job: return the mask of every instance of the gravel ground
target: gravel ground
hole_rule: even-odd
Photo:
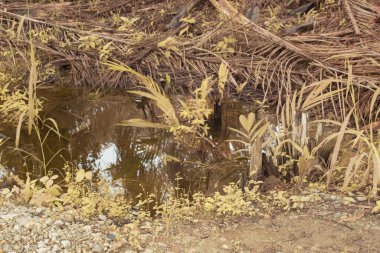
[[[128,252],[127,243],[126,239],[120,238],[119,240],[115,240],[118,233],[117,227],[113,225],[112,221],[101,215],[94,221],[73,222],[73,217],[69,211],[61,211],[53,210],[41,207],[40,208],[21,206],[17,206],[11,203],[7,203],[0,208],[0,252],[36,252],[40,253],[55,252],[100,252],[115,251],[119,249],[123,252]]]
[[[58,210],[39,207],[16,205],[8,202],[0,207],[0,253],[9,252],[120,252],[128,253],[139,252],[147,253],[162,252],[223,253],[227,252],[246,253],[272,253],[331,252],[344,253],[368,252],[372,253],[380,252],[380,214],[376,215],[371,214],[371,204],[364,199],[347,199],[339,196],[327,194],[321,194],[323,200],[299,212],[281,212],[260,217],[243,217],[225,218],[205,217],[189,222],[183,222],[179,224],[172,224],[170,233],[166,233],[165,226],[159,219],[145,221],[137,225],[136,229],[127,231],[123,230],[128,221],[113,220],[101,215],[91,220],[81,220],[77,217],[73,217],[71,210]],[[137,250],[129,244],[136,239],[141,245],[141,249]]]

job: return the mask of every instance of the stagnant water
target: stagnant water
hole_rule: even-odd
[[[213,188],[216,183],[223,184],[235,180],[238,173],[234,173],[236,165],[222,159],[209,161],[210,153],[205,147],[201,147],[198,151],[181,149],[166,131],[153,129],[125,127],[116,124],[126,119],[151,117],[151,112],[148,107],[141,104],[136,97],[132,97],[124,91],[113,91],[106,94],[92,93],[86,90],[74,89],[47,89],[38,91],[38,96],[43,102],[43,111],[39,114],[43,118],[53,118],[57,123],[61,134],[60,138],[52,132],[48,133],[48,128],[40,126],[40,134],[42,139],[46,137],[43,147],[35,132],[29,137],[24,129],[21,135],[20,150],[14,149],[15,128],[2,129],[2,134],[8,136],[7,147],[3,152],[2,163],[6,171],[25,179],[27,173],[36,178],[43,174],[41,163],[43,153],[47,170],[59,175],[64,175],[64,165],[68,163],[73,167],[93,171],[97,174],[102,176],[112,183],[113,189],[120,190],[131,196],[135,196],[141,193],[155,193],[163,197],[170,187],[179,185],[182,189],[207,191]],[[238,103],[223,107],[223,117],[212,122],[212,128],[213,139],[229,137],[225,126],[232,126],[237,123],[239,114],[243,112],[242,104]],[[184,157],[182,164],[178,162],[165,163],[166,154]],[[202,159],[208,164],[206,170],[204,165],[199,165]],[[175,180],[179,175],[183,179]]]

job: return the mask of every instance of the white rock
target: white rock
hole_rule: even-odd
[[[105,215],[101,214],[98,216],[98,219],[101,221],[106,221],[107,219],[107,217]]]
[[[47,218],[45,221],[45,224],[49,226],[50,225],[52,224],[52,219],[51,218]]]
[[[91,232],[92,230],[92,226],[91,225],[87,225],[83,227],[84,230],[88,232]]]
[[[63,240],[62,239],[61,244],[63,247],[63,248],[67,248],[66,249],[70,247],[71,245],[70,241],[68,240]]]
[[[224,244],[223,243],[222,248],[226,250],[230,249],[230,247],[228,245]]]
[[[43,241],[39,241],[37,244],[37,247],[40,248],[44,248],[45,247],[45,243]]]
[[[41,207],[39,208],[37,208],[35,212],[36,215],[41,215],[45,212],[45,208]]]
[[[57,240],[59,236],[58,233],[52,232],[49,234],[49,238],[53,241],[56,241]]]
[[[60,250],[60,249],[58,245],[54,245],[51,250],[51,252],[56,252]]]
[[[54,225],[59,226],[65,225],[63,224],[65,223],[61,220],[58,220],[54,222]]]
[[[165,243],[159,242],[157,244],[158,247],[163,248],[167,248],[167,245]]]
[[[144,250],[143,253],[153,253],[155,252],[151,249],[148,248]]]
[[[37,253],[46,253],[50,252],[50,248],[48,247],[43,247],[45,248],[41,248],[37,249]]]
[[[103,247],[101,245],[97,244],[93,244],[92,248],[92,252],[97,253],[99,253],[104,252]]]

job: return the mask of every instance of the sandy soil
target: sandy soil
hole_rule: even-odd
[[[159,219],[143,221],[137,228],[136,238],[142,246],[139,251],[130,244],[131,233],[126,231],[116,220],[101,215],[90,220],[78,220],[73,222],[70,210],[59,212],[51,209],[17,205],[9,203],[0,207],[0,252],[122,252],[126,253],[179,252],[207,253],[218,252],[256,253],[333,252],[380,252],[380,215],[371,214],[372,204],[365,201],[356,201],[350,204],[344,203],[343,198],[334,195],[330,195],[322,201],[313,203],[300,211],[285,212],[277,211],[273,215],[266,214],[262,217],[216,217],[206,216],[194,221],[171,224],[168,231],[164,221]]]
[[[312,206],[309,210],[300,212],[284,213],[264,218],[246,218],[209,221],[200,221],[196,224],[182,225],[176,228],[177,233],[172,235],[158,238],[158,240],[166,243],[169,249],[175,252],[236,252],[269,253],[282,252],[286,253],[301,252],[380,252],[380,215],[370,214],[370,209],[362,205],[345,206],[338,203],[324,202],[325,203]]]

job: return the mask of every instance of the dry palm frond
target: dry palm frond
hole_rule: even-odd
[[[347,13],[352,24],[355,32],[358,35],[362,34],[362,30],[367,33],[371,33],[371,30],[379,17],[380,13],[376,11],[376,7],[364,0],[343,0],[344,9]]]
[[[100,62],[97,50],[84,50],[78,47],[83,36],[96,36],[106,44],[111,42],[115,52],[109,59],[115,62],[123,62],[138,72],[151,77],[157,82],[167,74],[175,84],[169,87],[182,92],[194,84],[199,84],[205,76],[217,76],[222,62],[228,67],[228,82],[224,83],[225,94],[237,95],[240,99],[265,101],[270,105],[276,106],[279,113],[287,97],[291,96],[304,85],[327,79],[345,78],[347,72],[344,67],[348,63],[353,66],[352,84],[359,95],[356,103],[361,107],[367,126],[371,107],[374,114],[379,103],[379,96],[375,97],[372,107],[368,102],[379,85],[380,71],[380,54],[377,41],[365,40],[358,42],[350,29],[334,32],[325,32],[281,37],[262,28],[259,22],[253,23],[242,15],[225,0],[212,0],[213,6],[208,5],[201,11],[213,15],[204,17],[197,16],[196,22],[197,32],[194,37],[179,36],[175,31],[161,31],[157,24],[151,25],[146,24],[131,31],[121,32],[106,26],[97,25],[84,17],[93,14],[95,16],[102,15],[102,11],[117,6],[122,1],[101,1],[92,6],[81,3],[62,4],[62,8],[73,13],[84,12],[84,16],[78,18],[79,22],[69,23],[62,17],[55,19],[41,19],[32,15],[25,17],[15,10],[23,8],[21,3],[9,5],[8,12],[0,11],[2,21],[1,32],[13,30],[19,37],[19,42],[4,35],[5,40],[17,47],[28,46],[27,31],[42,32],[47,31],[52,39],[47,43],[41,43],[38,38],[34,41],[36,48],[55,58],[52,62],[58,65],[71,65],[71,74],[75,84],[89,87],[115,87],[130,88],[130,84],[137,84],[137,79],[129,80],[121,72],[108,70]],[[348,107],[342,96],[329,97],[323,101],[307,108],[317,113],[323,107],[327,109],[333,108],[335,115],[345,116]],[[368,8],[361,3],[350,1],[352,12],[358,20],[358,24],[365,36],[365,31],[362,27],[357,6],[373,14],[362,17],[374,17],[376,13],[374,7]],[[235,40],[233,53],[217,52],[214,46],[227,37]],[[177,50],[167,57],[164,50],[156,45],[170,37],[175,38]],[[167,7],[167,1],[145,1],[138,13],[149,8]],[[211,22],[220,22],[213,8],[228,16],[227,20],[205,28],[199,18]],[[344,83],[333,83],[322,94],[344,88]],[[42,4],[30,3],[27,8],[40,9]],[[312,89],[306,89],[302,95],[307,98]],[[174,12],[170,12],[165,23],[169,23]],[[183,2],[178,1],[173,7],[183,6]],[[234,26],[232,22],[239,24],[239,30]],[[237,84],[247,82],[242,88]],[[160,15],[153,13],[155,20]],[[137,36],[142,36],[140,40],[133,39]],[[129,5],[133,1],[124,1]]]
[[[130,93],[136,94],[151,99],[156,102],[157,107],[159,108],[164,115],[165,123],[170,127],[174,127],[179,125],[179,122],[175,113],[175,109],[169,99],[164,92],[156,82],[151,78],[143,75],[137,72],[131,68],[127,66],[121,64],[111,63],[104,63],[110,69],[116,71],[126,72],[132,75],[139,80],[143,87],[146,91],[130,91]],[[141,125],[141,121],[136,122]],[[153,127],[150,124],[149,127]],[[131,124],[132,122],[128,122]]]
[[[264,38],[281,46],[311,61],[315,61],[323,65],[323,64],[300,49],[292,44],[277,36],[264,29],[240,13],[226,0],[210,0],[213,5],[217,8],[219,12],[224,14],[231,19],[236,22],[244,26],[248,26],[248,27],[253,29],[254,32],[258,34]]]
[[[361,32],[355,17],[352,11],[350,3],[350,0],[343,0],[343,4],[346,11],[353,26],[354,30],[357,35],[360,35],[361,33]]]

